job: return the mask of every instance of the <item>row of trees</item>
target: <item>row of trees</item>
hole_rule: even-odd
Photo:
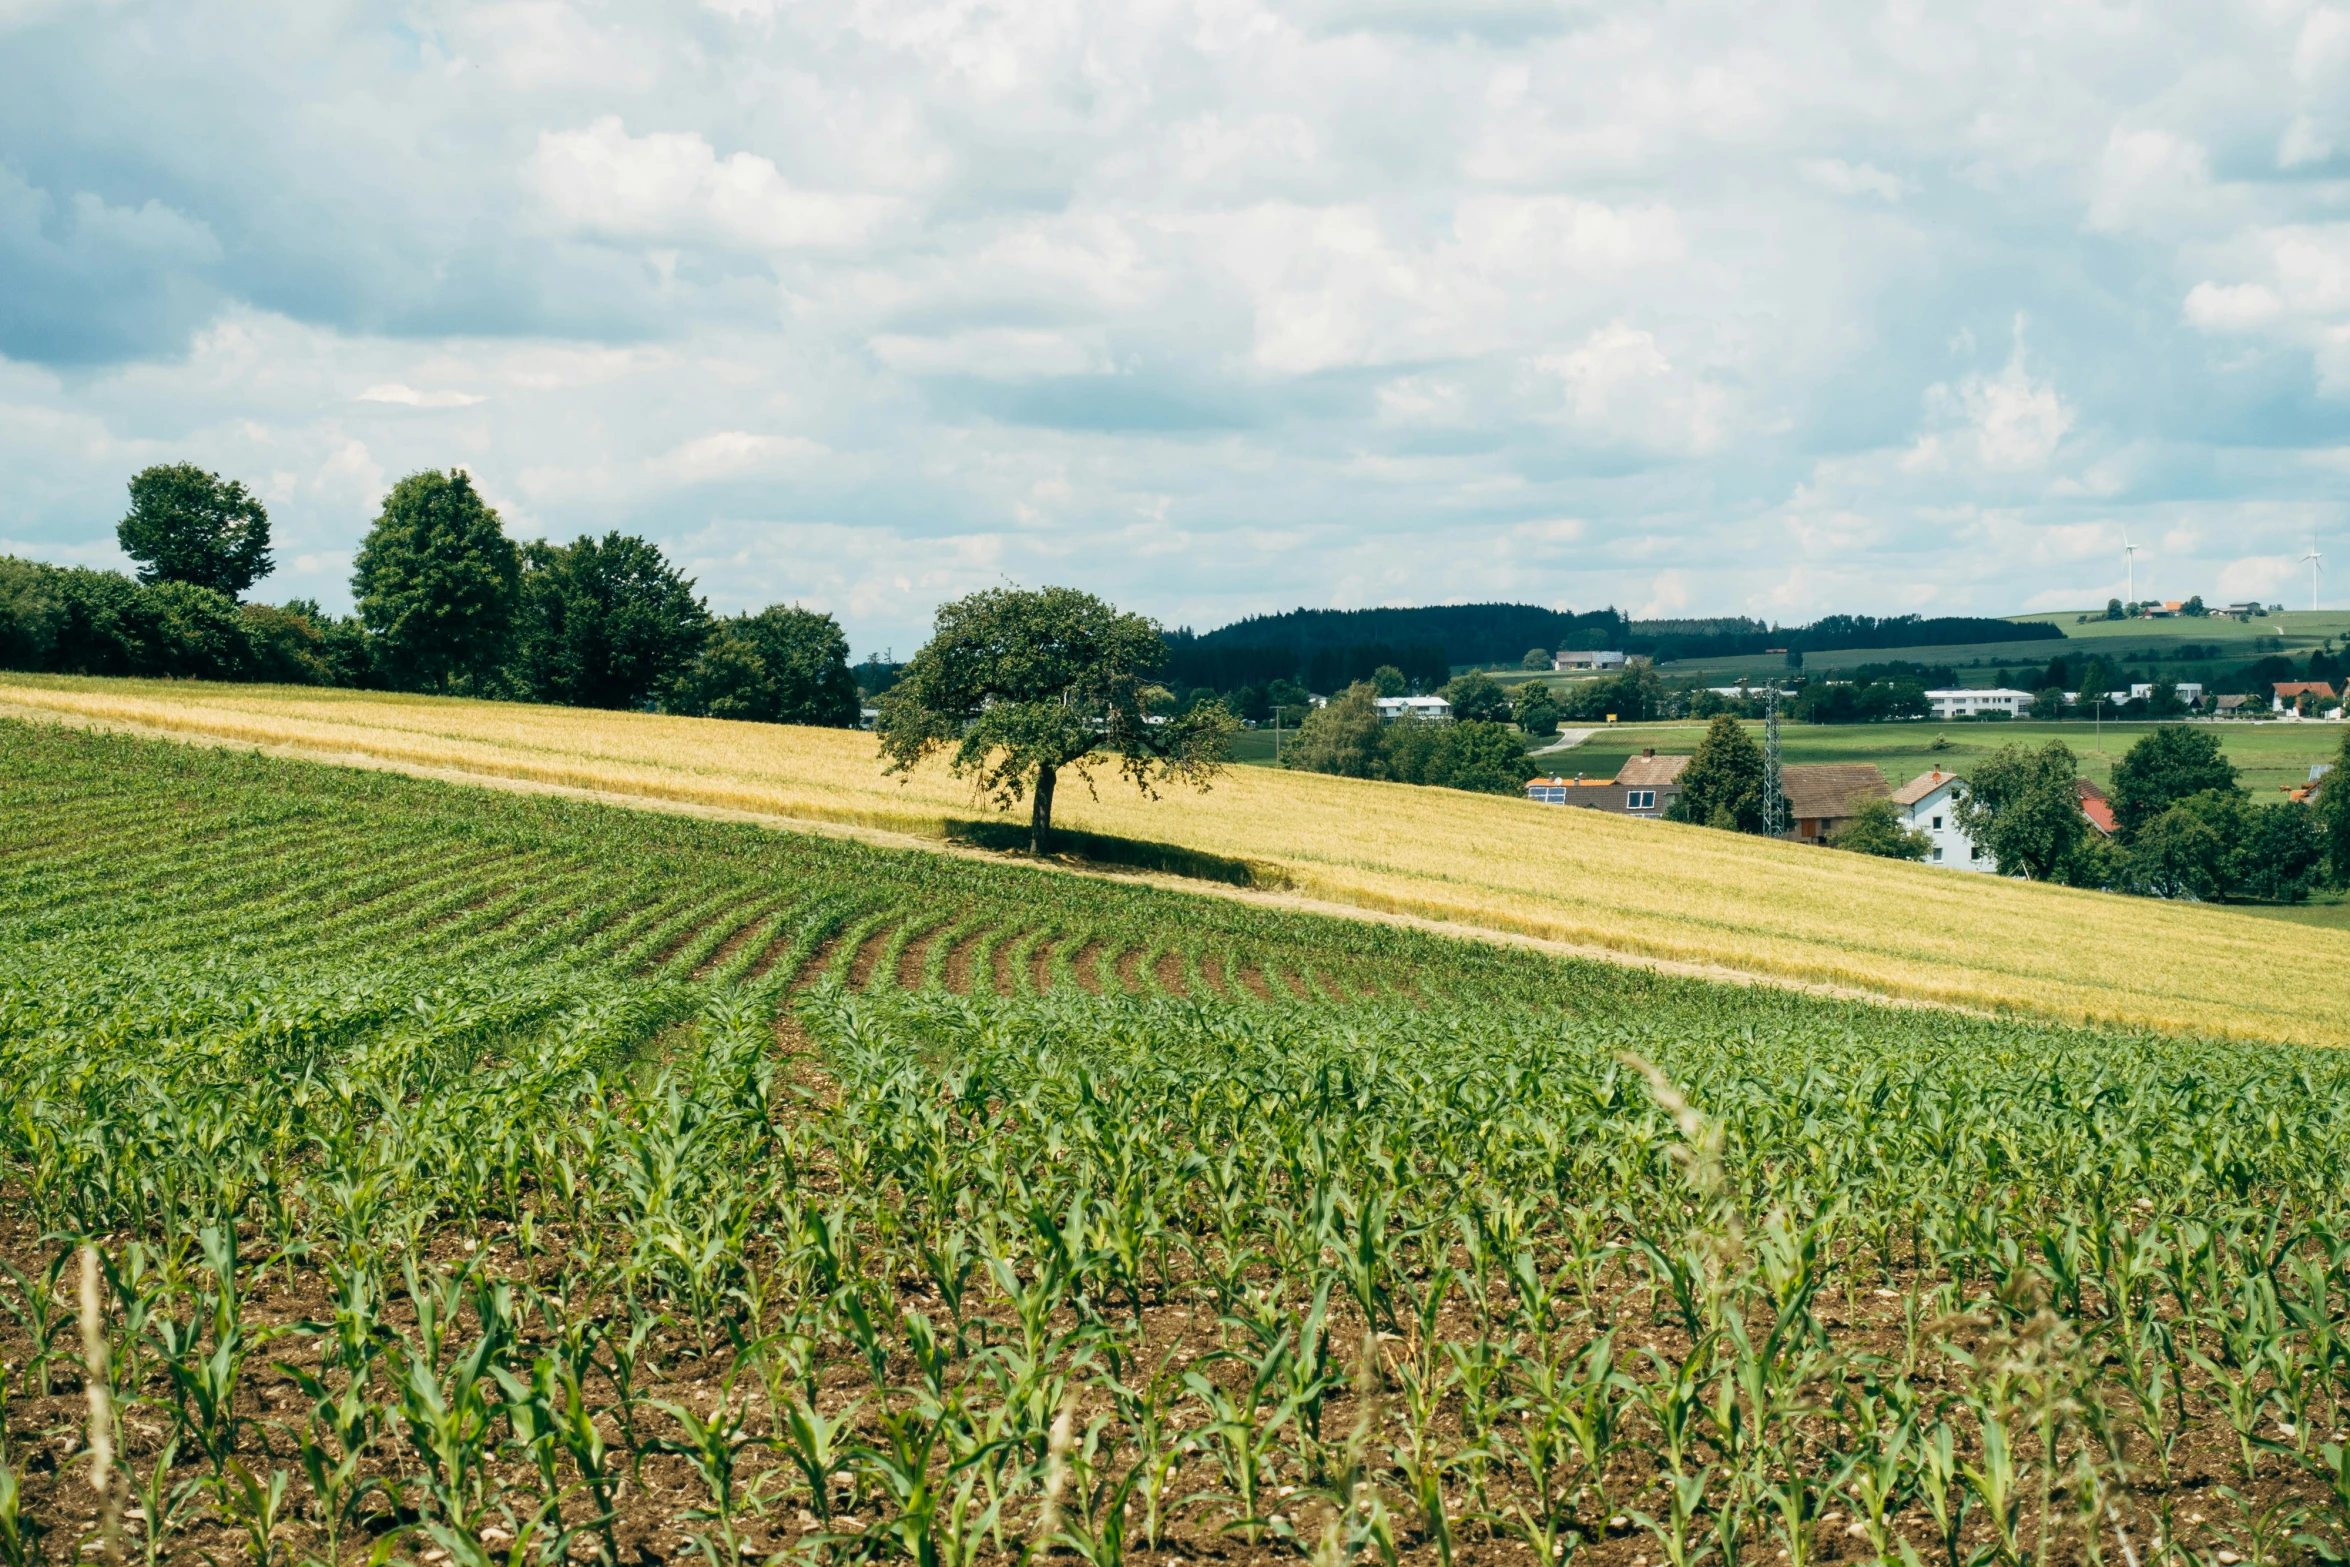
[[[273,570],[266,508],[240,484],[185,464],[147,469],[135,477],[117,539],[139,566],[137,577],[0,558],[0,664],[26,670],[360,686],[833,726],[855,726],[860,702],[842,630],[830,616],[785,605],[719,619],[654,544],[619,532],[562,543],[512,540],[463,470],[412,473],[392,487],[353,564],[354,615],[331,616],[312,601],[241,605],[237,598]]]
[[[1379,779],[1500,794],[1518,794],[1530,773],[1519,737],[1472,691],[1473,713],[1449,723],[1384,722],[1374,703],[1384,693],[1371,682],[1359,682],[1332,698],[1325,707],[1311,711],[1281,758],[1283,767],[1356,778]],[[1498,694],[1500,688],[1484,676],[1479,677]]]

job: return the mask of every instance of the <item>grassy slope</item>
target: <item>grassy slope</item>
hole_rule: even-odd
[[[2331,979],[2350,954],[2350,933],[2308,928],[2281,949],[2274,924],[2227,910],[2160,904],[1877,861],[1707,831],[1435,790],[1243,769],[1206,794],[1149,802],[1105,784],[1098,803],[1074,786],[1063,789],[1067,825],[1267,864],[1310,897],[1621,951],[1949,1003],[2257,1037],[2334,1043],[2350,1040],[2350,1006]],[[679,802],[940,836],[956,821],[988,813],[939,770],[901,781],[880,775],[870,735],[353,692],[9,677],[0,701],[51,712],[331,756],[585,788],[656,802]]]

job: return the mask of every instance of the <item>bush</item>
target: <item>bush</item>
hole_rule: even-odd
[[[1904,827],[1898,810],[1889,799],[1864,801],[1844,827],[1829,836],[1830,847],[1876,856],[1915,861],[1923,859],[1931,847],[1929,837]]]

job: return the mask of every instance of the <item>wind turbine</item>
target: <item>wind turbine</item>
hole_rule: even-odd
[[[2319,580],[2322,557],[2313,538],[2310,552],[2302,558],[2301,563],[2309,564],[2312,572],[2312,612],[2318,611]]]
[[[2134,558],[2139,549],[2129,542],[2125,525],[2122,530],[2127,574],[2128,578],[2127,595],[2128,602],[2135,604],[2134,577]]]

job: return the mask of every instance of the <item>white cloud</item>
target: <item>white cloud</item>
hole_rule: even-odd
[[[555,222],[580,234],[650,243],[701,244],[760,251],[854,244],[868,236],[896,205],[891,198],[796,188],[769,158],[741,150],[721,160],[708,140],[696,132],[655,132],[631,138],[619,117],[605,114],[580,130],[542,132],[523,175]]]
[[[1113,368],[1101,352],[1058,332],[992,327],[931,337],[887,333],[874,338],[871,345],[877,357],[891,369],[919,376],[963,375],[995,380],[1022,380],[1039,377],[1105,373]]]
[[[1805,159],[1798,165],[1805,179],[1826,190],[1842,196],[1872,196],[1888,202],[1899,201],[1910,189],[1908,182],[1865,162],[1851,163],[1835,158]]]
[[[447,389],[432,391],[420,391],[399,383],[387,383],[373,386],[357,395],[360,401],[393,404],[417,408],[449,408],[470,406],[486,401],[482,395]]]
[[[340,600],[348,558],[390,479],[425,466],[472,468],[519,532],[637,531],[693,562],[723,609],[800,596],[840,610],[857,639],[912,643],[939,594],[1009,577],[1078,582],[1180,624],[1295,604],[1510,597],[1688,613],[2003,609],[2120,573],[2097,528],[2164,543],[2164,584],[2191,592],[2349,516],[2350,240],[2332,173],[2350,140],[2350,7],[2299,0],[2236,12],[1999,1],[1868,16],[1695,1],[1671,14],[1519,0],[1012,6],[951,1],[416,0],[389,30],[373,12],[0,2],[0,509],[0,533],[54,559],[106,559],[127,473],[183,456],[267,485],[284,563],[269,590]],[[2038,322],[2028,356],[1993,346],[2019,314]]]

